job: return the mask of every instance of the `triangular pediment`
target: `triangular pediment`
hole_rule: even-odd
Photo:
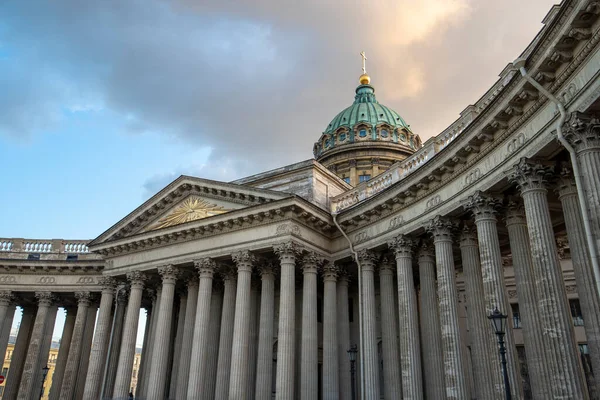
[[[240,185],[185,176],[181,176],[90,243],[89,246],[124,238],[145,232],[158,231],[192,223],[196,221],[209,218],[232,211],[254,206],[290,197],[290,194]]]

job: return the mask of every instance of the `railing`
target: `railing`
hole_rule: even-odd
[[[56,253],[83,254],[89,253],[89,250],[87,246],[88,240],[73,240],[53,239],[49,240],[41,239],[2,238],[0,239],[0,252],[25,253],[45,253],[43,254]]]

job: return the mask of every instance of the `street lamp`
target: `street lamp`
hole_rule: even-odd
[[[499,351],[501,358],[505,390],[505,399],[511,400],[510,384],[508,377],[506,355],[506,349],[504,339],[506,324],[507,315],[502,314],[496,307],[492,313],[488,317],[491,321],[496,335],[497,335],[499,347]]]
[[[42,368],[42,381],[40,395],[40,400],[42,399],[44,392],[44,383],[46,379],[49,369],[49,368],[46,364],[46,366]]]
[[[350,368],[351,374],[352,399],[352,400],[356,400],[355,376],[356,371],[355,362],[356,364],[357,352],[358,352],[356,343],[352,345],[348,351],[347,351],[351,366]]]

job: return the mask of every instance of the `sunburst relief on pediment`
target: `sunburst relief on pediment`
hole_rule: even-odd
[[[210,202],[198,196],[190,196],[184,200],[173,210],[161,218],[154,224],[150,226],[147,230],[154,230],[173,226],[225,213],[231,210]]]

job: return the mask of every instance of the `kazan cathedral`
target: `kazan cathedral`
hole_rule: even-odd
[[[380,399],[600,399],[600,1],[564,0],[545,15],[543,28],[514,62],[507,64],[496,83],[441,133],[423,142],[398,113],[381,104],[364,68],[352,104],[332,119],[313,147],[315,158],[226,183],[182,175],[92,241],[82,240],[0,238],[0,353],[8,353],[2,399],[33,400],[41,396],[54,400],[141,399],[321,400]],[[48,357],[58,308],[67,318],[56,357]],[[20,327],[7,352],[12,319],[22,311]],[[143,348],[136,349],[137,330],[144,330]],[[146,323],[140,326],[140,312],[146,313]]]

